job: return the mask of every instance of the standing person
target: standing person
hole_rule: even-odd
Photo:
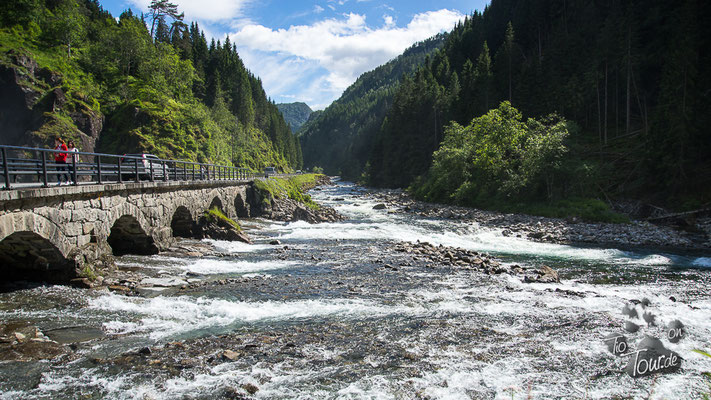
[[[75,185],[77,183],[74,179],[75,169],[74,165],[79,163],[79,155],[77,154],[79,151],[75,146],[73,141],[69,140],[67,144],[68,149],[71,154],[72,152],[71,158],[68,163],[69,177],[70,181],[74,181]]]
[[[58,182],[58,186],[62,184],[62,176],[65,182],[69,183],[69,179],[66,172],[67,171],[66,166],[67,152],[58,152],[54,153],[56,166],[58,172],[57,175]],[[63,151],[69,151],[64,141],[58,136],[55,140],[55,146],[54,150]],[[65,171],[61,174],[60,171]]]

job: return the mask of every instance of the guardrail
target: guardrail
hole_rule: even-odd
[[[138,182],[143,180],[152,181],[238,181],[251,180],[265,175],[252,173],[246,168],[206,163],[198,163],[180,160],[166,160],[155,157],[121,155],[57,150],[1,145],[0,150],[0,170],[4,184],[4,189],[14,189],[28,187],[59,185],[81,185]],[[66,163],[55,162],[56,153],[67,153]]]

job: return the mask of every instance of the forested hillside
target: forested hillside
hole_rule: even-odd
[[[407,186],[431,164],[431,156],[443,138],[443,128],[452,120],[464,125],[507,99],[527,117],[539,117],[555,112],[578,125],[565,141],[568,152],[549,190],[538,189],[537,197],[604,196],[645,197],[657,202],[674,203],[708,201],[711,184],[711,137],[708,128],[711,108],[709,58],[711,3],[696,0],[668,1],[559,1],[493,0],[484,13],[475,13],[456,27],[440,52],[433,56],[430,63],[402,83],[382,129],[371,158],[370,183],[379,186]]]
[[[150,14],[136,15],[129,10],[116,18],[102,8],[96,0],[7,0],[0,9],[0,106],[2,114],[3,144],[50,145],[52,136],[58,135],[81,143],[81,150],[113,153],[150,152],[162,157],[231,164],[258,169],[272,164],[283,169],[299,168],[301,163],[300,147],[275,105],[264,92],[260,79],[247,70],[230,40],[208,42],[197,24],[185,25],[184,17],[175,6],[165,0],[152,1]]]
[[[302,128],[300,132],[302,147],[304,151],[304,165],[308,168],[316,166],[323,167],[327,174],[340,174],[351,179],[360,177],[370,154],[372,141],[381,126],[386,113],[392,103],[393,95],[402,76],[413,72],[424,63],[427,56],[444,44],[445,35],[439,35],[414,45],[397,58],[374,70],[361,75],[355,83],[345,90],[342,96],[328,107],[320,114],[310,119]]]
[[[306,103],[300,102],[295,102],[293,103],[284,103],[276,104],[277,107],[282,114],[287,124],[291,128],[292,132],[296,132],[300,129],[302,125],[308,121],[313,111]]]
[[[541,200],[582,196],[605,199],[636,198],[687,209],[709,201],[711,184],[711,135],[708,129],[711,116],[711,83],[708,75],[711,3],[698,0],[664,1],[493,0],[483,13],[475,12],[449,34],[441,50],[428,59],[427,64],[403,80],[396,88],[387,85],[387,91],[396,91],[384,122],[366,144],[337,129],[320,141],[328,148],[336,141],[342,150],[357,146],[367,153],[370,164],[365,178],[372,186],[407,187],[419,176],[423,177],[413,187],[420,195],[430,174],[433,152],[439,148],[452,121],[461,125],[448,130],[464,140],[458,147],[450,143],[448,149],[453,150],[488,142],[480,137],[487,132],[481,121],[514,116],[520,109],[523,124],[529,118],[565,122],[566,134],[561,136],[564,149],[549,171],[542,171],[534,186],[523,185],[516,193],[486,189],[487,194],[510,193],[511,199]],[[323,158],[310,141],[304,141],[306,162],[335,166],[349,159],[350,149],[334,160]],[[471,121],[498,107],[503,100],[510,101],[514,111],[500,111],[475,123]],[[347,107],[329,116],[334,121],[351,121]],[[513,154],[504,154],[498,167],[507,168]],[[456,201],[455,188],[443,200]],[[461,182],[473,184],[471,176],[461,176]],[[529,131],[520,137],[540,137]],[[502,182],[488,182],[501,188]],[[462,154],[477,155],[466,150]]]

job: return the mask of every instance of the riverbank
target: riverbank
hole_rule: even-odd
[[[502,236],[522,238],[538,242],[563,244],[606,245],[625,247],[657,247],[698,251],[708,251],[711,247],[711,218],[697,220],[698,231],[686,231],[667,226],[662,226],[639,220],[626,224],[585,222],[575,218],[564,219],[534,216],[522,214],[509,214],[457,206],[428,203],[416,200],[406,192],[394,190],[367,190],[364,195],[380,203],[376,206],[392,213],[409,213],[424,217],[464,221],[478,224],[483,227],[501,229]]]
[[[529,397],[536,399],[585,397],[582,387],[597,398],[647,398],[652,387],[660,397],[690,400],[709,389],[700,372],[711,370],[711,363],[691,350],[710,347],[708,270],[690,267],[696,258],[660,252],[621,251],[613,247],[580,247],[537,242],[502,235],[502,228],[485,228],[467,219],[423,217],[416,213],[374,208],[382,200],[353,185],[339,182],[311,191],[314,202],[333,207],[347,219],[334,223],[280,222],[257,218],[238,221],[253,243],[182,239],[169,250],[153,256],[123,256],[115,258],[116,274],[104,277],[105,286],[88,290],[62,286],[32,285],[0,294],[0,398],[70,398],[79,393],[88,398],[208,399],[212,398],[331,399],[342,397],[369,398],[378,395],[395,398],[494,398]],[[645,311],[657,316],[657,327],[633,319],[641,327],[637,333],[625,333],[629,344],[638,343],[647,335],[663,338],[669,320],[678,319],[687,327],[686,336],[674,349],[684,360],[680,372],[633,379],[620,370],[626,359],[609,353],[602,338],[621,331],[630,318],[619,311],[628,304],[641,304],[647,298]]]
[[[316,187],[331,184],[330,177],[320,174],[306,174],[283,178],[273,178],[255,181],[256,202],[259,206],[257,216],[272,220],[285,222],[304,221],[311,223],[330,222],[336,222],[344,219],[333,208],[320,205],[312,201],[310,196],[305,192]]]

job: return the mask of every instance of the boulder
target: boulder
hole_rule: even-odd
[[[548,266],[544,266],[535,271],[536,275],[528,275],[524,278],[524,282],[531,283],[560,283],[560,279],[558,274],[555,270]]]
[[[202,216],[194,229],[194,234],[196,238],[201,239],[208,238],[217,240],[234,241],[238,241],[250,244],[252,243],[251,239],[242,231],[237,229],[227,222],[220,219],[207,218]]]

